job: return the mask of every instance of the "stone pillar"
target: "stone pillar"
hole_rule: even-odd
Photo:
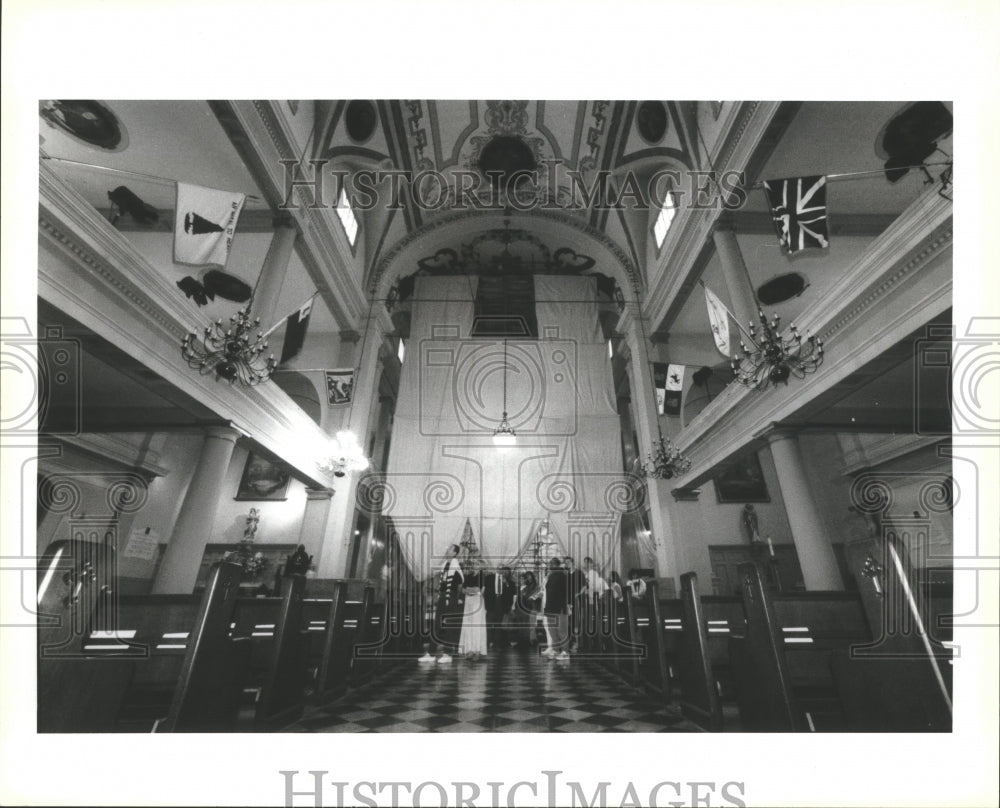
[[[210,541],[218,504],[239,432],[227,427],[208,427],[199,459],[179,513],[178,519],[166,548],[162,562],[152,589],[152,594],[188,594],[193,591],[205,547]]]
[[[844,588],[836,559],[825,524],[816,506],[804,468],[798,441],[794,433],[787,430],[777,430],[767,434],[790,527],[802,570],[804,583],[807,590],[840,590]]]
[[[323,542],[324,533],[331,505],[334,490],[327,488],[306,488],[307,497],[299,539],[299,543],[304,546],[307,553],[314,556],[314,563],[318,562]]]
[[[641,313],[637,304],[628,303],[622,313],[617,324],[617,331],[623,335],[629,352],[629,361],[627,369],[631,389],[632,411],[639,442],[641,461],[652,451],[653,444],[659,437],[655,390],[644,325],[640,320]],[[656,542],[659,577],[675,578],[678,574],[674,544],[676,538],[668,534],[667,522],[664,517],[662,497],[665,490],[650,478],[646,486],[653,537]]]
[[[286,316],[291,312],[280,312],[276,310],[281,290],[287,271],[292,253],[297,232],[294,224],[290,218],[274,220],[275,230],[264,261],[254,297],[253,310],[254,316],[260,318],[262,330],[266,331],[276,325],[276,318]],[[304,299],[295,304],[305,303]]]
[[[355,377],[349,416],[343,428],[353,432],[364,452],[368,452],[374,416],[379,397],[379,381],[381,373],[381,359],[383,351],[390,351],[385,339],[394,327],[383,306],[375,305],[372,309],[365,327],[355,366]],[[352,534],[359,474],[350,473],[344,477],[332,504],[323,535],[324,539],[317,564],[317,576],[321,578],[336,578],[345,576]]]
[[[747,330],[750,323],[757,324],[758,319],[757,314],[758,309],[754,292],[750,282],[746,266],[735,234],[731,228],[723,224],[715,227],[712,234],[714,245],[719,256],[722,270],[731,302],[733,315],[737,318],[742,329]]]

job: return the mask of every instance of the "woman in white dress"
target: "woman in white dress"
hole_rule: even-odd
[[[482,563],[478,557],[472,556],[466,560],[464,573],[465,579],[465,604],[458,652],[470,660],[480,660],[485,659],[487,652],[486,614],[482,591]]]

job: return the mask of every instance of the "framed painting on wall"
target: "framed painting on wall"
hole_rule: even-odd
[[[757,452],[751,452],[726,465],[714,479],[718,503],[770,502],[769,496]]]
[[[248,456],[235,499],[239,501],[284,501],[290,477],[288,470],[276,463],[251,451]]]

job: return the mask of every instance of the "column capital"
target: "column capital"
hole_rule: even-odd
[[[701,493],[701,489],[674,489],[670,491],[675,501],[680,502],[689,502],[698,501]]]
[[[226,426],[209,426],[204,428],[204,433],[206,438],[212,438],[227,441],[235,444],[237,440],[241,435],[239,431],[232,427]]]
[[[307,487],[306,490],[307,501],[322,500],[328,500],[332,498],[336,490],[329,488],[317,488]]]
[[[360,339],[362,334],[359,331],[351,329],[340,330],[338,335],[341,342],[356,344]]]
[[[800,430],[795,428],[781,425],[776,423],[773,423],[757,434],[761,437],[764,437],[770,446],[778,442],[788,440],[796,440]]]

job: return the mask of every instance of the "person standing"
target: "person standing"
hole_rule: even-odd
[[[487,630],[487,637],[490,648],[507,648],[510,643],[509,630],[503,626],[504,620],[512,611],[516,589],[509,567],[503,566],[491,573],[485,573],[484,597],[486,606]]]
[[[466,567],[464,571],[465,601],[459,645],[459,651],[467,659],[475,661],[484,659],[487,653],[487,616],[483,596],[483,571],[481,559],[474,552],[466,560]]]
[[[598,570],[592,557],[585,557],[584,562],[584,592],[581,598],[580,630],[581,640],[588,650],[594,650],[598,631],[598,603],[608,589],[608,585]]]
[[[569,650],[575,652],[579,645],[579,638],[584,609],[583,595],[586,584],[585,574],[575,566],[575,562],[573,556],[566,556],[564,560],[566,569],[567,581],[567,591],[569,618]]]
[[[543,603],[543,608],[548,646],[543,654],[550,658],[569,659],[566,648],[568,640],[568,577],[558,558],[553,558],[550,562],[549,572],[545,581]]]
[[[536,619],[541,607],[542,591],[534,574],[531,570],[523,572],[521,585],[518,590],[515,608],[515,617],[516,629],[515,636],[517,645],[528,648],[536,643],[535,637]]]
[[[461,628],[464,605],[464,596],[463,591],[464,577],[458,557],[460,550],[458,545],[454,544],[450,546],[439,576],[437,605],[435,617],[435,626],[432,639],[438,649],[437,664],[447,664],[452,661],[451,654],[457,651]],[[421,661],[430,661],[427,654]]]

